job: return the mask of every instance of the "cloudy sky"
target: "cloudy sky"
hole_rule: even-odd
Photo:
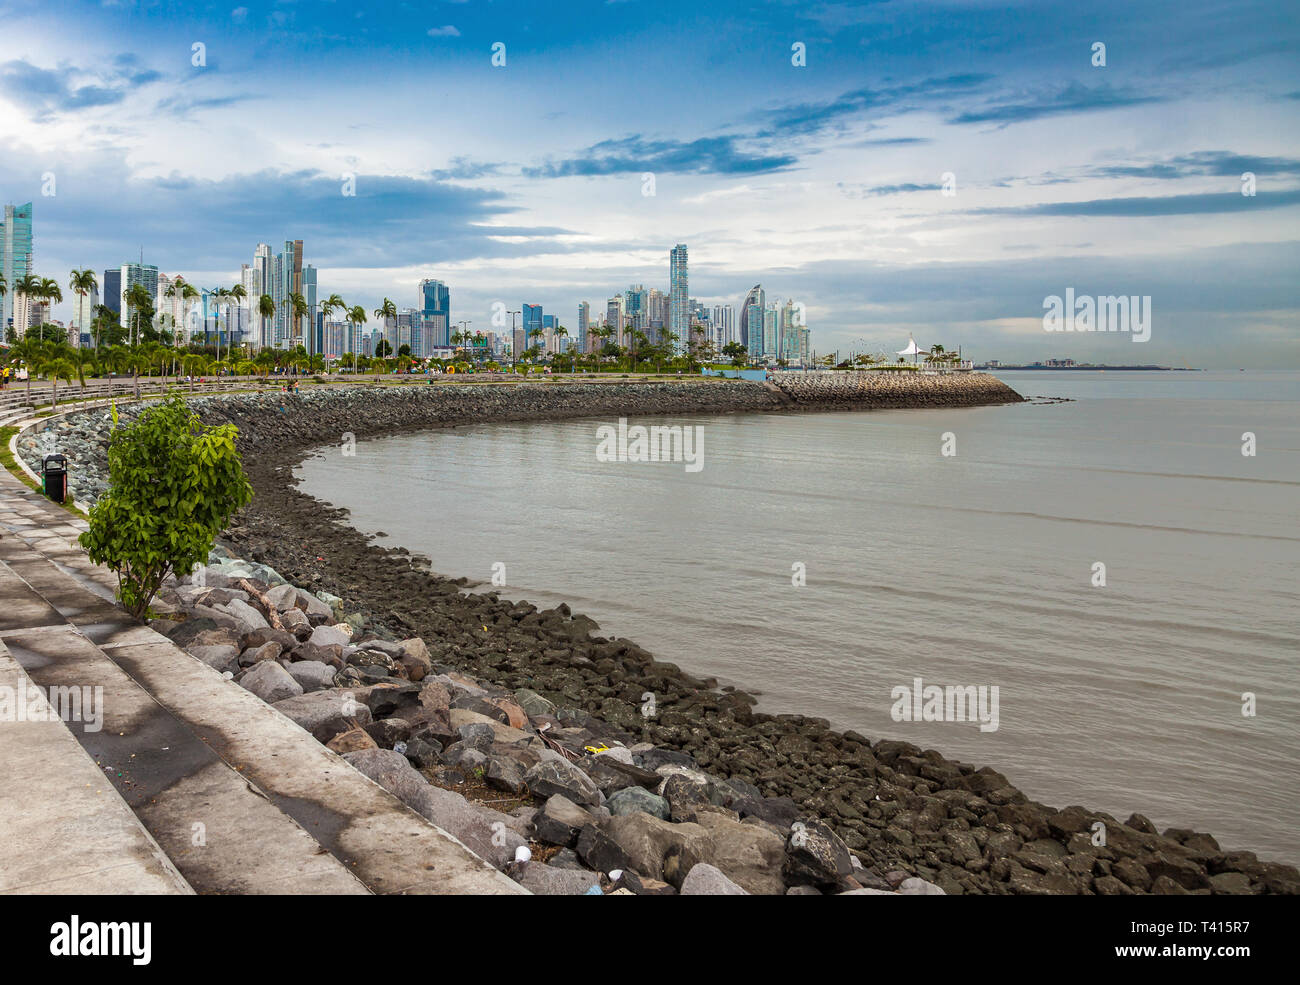
[[[65,282],[71,266],[108,267],[138,256],[204,286],[230,285],[258,243],[303,238],[322,290],[374,309],[385,296],[414,307],[419,279],[437,276],[452,285],[453,318],[487,330],[493,301],[541,303],[572,328],[579,300],[603,301],[634,282],[667,290],[669,248],[689,244],[691,296],[738,305],[751,284],[804,302],[817,351],[902,349],[908,335],[1003,361],[1056,357],[1201,366],[1300,366],[1300,5],[1295,0],[1047,3],[893,0],[877,3],[712,3],[636,0],[410,2],[315,0],[213,4],[0,0],[0,200],[35,203],[35,272]],[[1151,295],[1152,339],[1044,332],[1044,299],[1073,288],[1078,295]],[[1255,195],[1242,195],[1244,171],[1255,174]],[[344,174],[355,175],[355,196],[344,195]]]

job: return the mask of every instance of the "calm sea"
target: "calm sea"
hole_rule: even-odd
[[[692,417],[670,421],[702,428],[703,469],[689,473],[681,463],[598,462],[596,421],[487,425],[364,441],[352,458],[333,450],[310,458],[299,471],[306,492],[350,510],[356,526],[431,557],[440,573],[488,580],[503,563],[508,595],[548,606],[562,601],[683,668],[758,692],[763,710],[813,714],[874,738],[900,738],[1003,773],[1036,800],[1147,815],[1158,825],[1209,830],[1226,848],[1247,848],[1281,861],[1300,862],[1300,372],[1094,373],[1035,371],[1000,374],[1023,394],[1073,398],[1072,402],[958,410]],[[895,722],[891,690],[922,683],[999,687],[999,728],[982,732],[974,722]],[[1254,433],[1255,455],[1243,455],[1244,433]]]

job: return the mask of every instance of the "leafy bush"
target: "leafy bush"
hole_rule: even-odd
[[[235,443],[235,425],[205,426],[180,396],[175,396],[145,409],[133,423],[119,427],[115,406],[108,456],[111,487],[89,512],[89,530],[78,539],[94,562],[105,564],[118,574],[120,602],[135,616],[141,618],[169,573],[190,573],[196,565],[206,562],[215,538],[236,511],[253,498]]]

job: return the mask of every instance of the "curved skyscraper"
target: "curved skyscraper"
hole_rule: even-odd
[[[749,353],[755,352],[755,348],[750,345],[749,324],[749,315],[751,306],[756,306],[757,318],[756,326],[758,346],[757,352],[761,352],[762,324],[762,314],[765,304],[765,295],[761,284],[756,284],[748,293],[742,304],[740,311],[739,332],[739,340]]]

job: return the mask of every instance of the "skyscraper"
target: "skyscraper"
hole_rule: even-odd
[[[606,319],[606,326],[615,330],[609,340],[619,345],[626,345],[626,331],[625,298],[621,295],[607,299]]]
[[[121,316],[121,286],[122,282],[121,273],[121,268],[106,269],[103,274],[102,288],[103,292],[103,303],[115,315]]]
[[[253,261],[254,279],[257,287],[256,296],[250,291],[251,310],[256,313],[254,321],[258,328],[258,347],[274,346],[274,317],[267,319],[260,315],[260,296],[266,294],[274,296],[274,262],[270,246],[260,242],[256,247]]]
[[[72,344],[80,346],[82,342],[81,336],[91,334],[95,308],[100,302],[100,295],[98,287],[83,295],[72,291],[71,298],[73,305],[73,313],[70,325],[70,337],[75,331],[75,340]]]
[[[445,347],[450,344],[451,322],[449,288],[444,282],[436,279],[423,279],[419,285],[419,306],[422,318],[421,334],[426,351],[431,352],[434,347]]]
[[[756,284],[748,293],[740,308],[739,335],[739,341],[751,355],[757,355],[761,353],[761,335],[762,329],[761,312],[765,304],[765,295],[761,284]],[[756,304],[759,314],[754,324],[754,332],[750,332],[750,311]],[[751,337],[756,337],[757,341],[751,344]]]
[[[689,310],[688,265],[688,250],[686,244],[677,244],[670,253],[670,271],[669,330],[678,337],[675,346],[680,353],[689,343]]]
[[[522,333],[521,346],[515,350],[521,353],[526,349],[536,344],[542,344],[530,334],[536,330],[543,330],[543,307],[539,304],[522,304],[522,320],[521,329]]]
[[[578,309],[578,320],[577,324],[578,340],[578,348],[580,352],[584,352],[588,351],[588,330],[590,326],[590,302],[579,302]]]
[[[143,285],[155,303],[158,296],[158,270],[157,266],[140,263],[128,263],[122,265],[120,269],[121,299],[120,323],[123,328],[130,329],[136,314],[124,300],[135,285]]]
[[[289,296],[294,293],[303,294],[302,263],[303,240],[286,240],[282,253],[275,255],[272,296],[276,304],[275,325],[275,345],[279,347],[296,344],[297,331],[292,313],[286,303]]]
[[[713,333],[713,340],[717,354],[721,357],[723,348],[728,344],[736,340],[735,332],[734,309],[729,305],[716,305],[712,308],[710,321]]]
[[[312,265],[306,265],[303,269],[302,277],[303,287],[302,293],[308,309],[308,324],[311,330],[311,338],[306,342],[309,355],[321,353],[323,341],[321,337],[323,326],[319,326],[316,316],[317,296],[317,269]]]
[[[2,298],[2,316],[0,320],[0,330],[6,327],[14,316],[14,307],[17,300],[14,284],[32,273],[32,224],[33,206],[30,202],[20,206],[5,205],[3,223],[0,227],[0,270],[7,289]],[[22,335],[26,328],[15,321],[14,326],[18,334]]]

